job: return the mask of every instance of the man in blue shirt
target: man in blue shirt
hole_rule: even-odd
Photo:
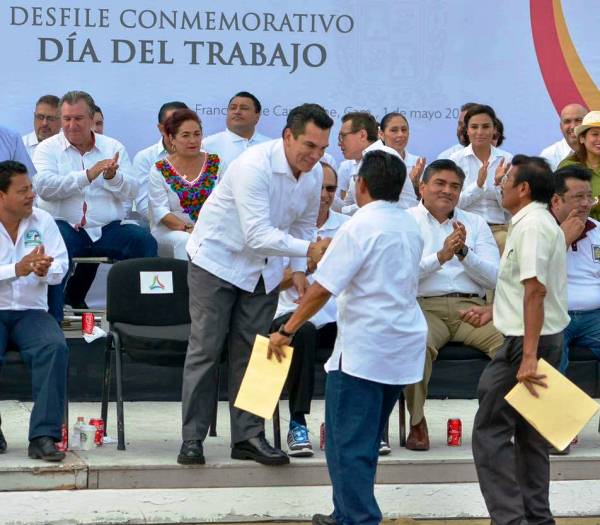
[[[25,165],[30,176],[33,176],[36,172],[31,160],[20,135],[14,131],[0,125],[0,161],[11,160],[17,161]]]

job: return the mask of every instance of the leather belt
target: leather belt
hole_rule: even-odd
[[[435,296],[427,296],[419,297],[420,299],[439,298],[448,298],[446,297],[455,298],[478,298],[482,299],[482,298],[479,294],[465,293],[461,293],[455,292],[457,293],[451,293]]]

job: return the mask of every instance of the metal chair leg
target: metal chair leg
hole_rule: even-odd
[[[278,402],[275,409],[273,416],[273,423],[274,443],[274,447],[281,450],[281,438],[280,421],[279,406],[279,402]]]
[[[69,430],[69,384],[70,362],[67,366],[66,382],[65,387],[65,404],[63,414],[63,419],[62,423],[66,426],[68,434]]]
[[[215,400],[213,408],[209,430],[209,436],[213,437],[217,437],[217,418],[219,398],[220,386],[220,365],[216,365],[216,391]]]
[[[105,350],[105,356],[102,394],[101,409],[101,415],[104,425],[104,435],[107,436],[107,428],[108,406],[110,398],[111,375],[113,348],[113,337],[111,331],[107,335]]]
[[[115,356],[117,389],[117,420],[118,450],[125,450],[124,416],[123,403],[122,380],[123,380],[122,369],[122,356],[120,339],[117,333],[113,334],[115,345]]]
[[[405,400],[404,391],[401,391],[398,402],[399,406],[399,442],[401,447],[406,447],[406,405]]]

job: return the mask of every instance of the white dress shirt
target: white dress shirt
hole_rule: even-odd
[[[342,224],[351,218],[330,209],[328,218],[325,222],[315,233],[313,240],[316,241],[317,237],[324,238],[333,238]],[[325,325],[336,321],[337,314],[336,299],[332,296],[327,302],[309,321],[318,329]],[[298,298],[298,294],[295,288],[292,286],[280,292],[278,304],[275,319],[283,315],[296,310],[298,306],[297,302]],[[314,281],[313,275],[307,275],[307,279],[311,285]]]
[[[36,135],[35,130],[31,132],[22,136],[22,139],[26,149],[30,157],[33,158],[34,151],[39,142]]]
[[[355,182],[356,176],[363,161],[353,161],[355,170],[353,172],[350,180],[348,189],[341,212],[348,215],[353,215],[358,209],[355,198]],[[407,169],[406,178],[399,197],[398,204],[399,208],[407,209],[417,205],[418,201]],[[377,140],[366,148],[363,152],[363,156],[372,151],[383,151],[395,156],[404,163],[404,161],[396,150],[384,145],[381,140]]]
[[[338,176],[338,195],[341,191],[348,192],[350,184],[355,174],[357,173],[358,169],[359,162],[355,160],[351,159],[346,159],[340,163],[339,168],[337,172]]]
[[[133,173],[137,180],[139,185],[138,193],[135,199],[135,210],[143,216],[148,218],[149,214],[148,192],[149,180],[150,174],[156,162],[167,157],[168,153],[164,146],[162,137],[158,142],[140,151],[134,156],[133,163]]]
[[[568,310],[584,311],[600,309],[600,222],[589,218],[584,238],[571,245],[567,252]]]
[[[540,152],[540,157],[541,157],[547,160],[552,170],[555,171],[560,163],[560,162],[573,153],[573,151],[565,139],[563,139],[547,147]]]
[[[437,160],[444,159],[450,159],[452,154],[453,154],[465,148],[464,147],[463,145],[459,143],[456,144],[448,148],[443,151],[438,155]]]
[[[418,272],[423,246],[418,226],[412,217],[395,203],[378,200],[368,203],[358,210],[351,220],[342,225],[325,254],[314,276],[315,280],[337,297],[337,336],[333,352],[325,367],[328,372],[340,369],[349,375],[385,384],[404,385],[419,382],[423,376],[427,327],[425,318],[417,302]]]
[[[420,157],[409,152],[405,150],[405,156],[403,160],[406,166],[407,173],[407,177],[409,177],[412,170],[416,164]]]
[[[306,255],[315,230],[320,201],[322,178],[322,166],[318,163],[309,171],[295,178],[286,158],[282,139],[276,139],[250,148],[231,163],[224,176],[204,204],[187,246],[187,251],[194,264],[246,291],[254,291],[262,274],[267,294],[282,281],[284,271],[283,256],[292,257],[291,266],[294,271],[304,271],[306,267]]]
[[[132,168],[125,147],[116,140],[101,134],[94,134],[94,145],[91,150],[82,155],[75,147],[71,145],[62,132],[43,141],[35,150],[34,159],[37,174],[33,179],[34,189],[39,198],[39,207],[49,212],[56,219],[66,220],[72,227],[81,223],[83,215],[83,204],[87,204],[85,229],[93,242],[97,241],[101,236],[101,228],[114,220],[122,220],[125,214],[123,203],[134,199],[137,194],[138,182],[132,174]],[[92,168],[99,161],[112,158],[119,152],[119,167],[115,176],[109,180],[100,175],[90,183],[85,170]]]
[[[68,257],[66,248],[59,230],[52,216],[46,212],[34,207],[32,215],[20,221],[16,243],[13,242],[3,224],[0,222],[0,310],[21,310],[36,309],[47,310],[47,285],[59,284],[68,270]],[[45,254],[53,257],[54,259],[45,277],[39,277],[32,272],[27,276],[17,277],[15,265],[26,255],[40,245],[44,246]]]
[[[512,154],[492,146],[488,166],[488,174],[484,185],[480,188],[477,184],[478,173],[482,163],[473,152],[472,145],[468,146],[450,156],[455,163],[462,168],[466,176],[461,193],[458,206],[462,209],[482,216],[488,224],[504,224],[507,220],[506,212],[502,207],[502,201],[501,186],[494,183],[495,172],[501,159],[505,158],[505,166],[512,161]]]
[[[493,308],[493,324],[503,334],[509,336],[524,336],[524,288],[523,281],[534,277],[545,287],[543,324],[540,335],[551,335],[559,333],[571,322],[567,312],[567,277],[565,239],[562,230],[548,210],[547,205],[539,202],[532,202],[520,210],[511,219],[504,251],[501,258]]]
[[[161,224],[161,219],[170,213],[186,223],[190,223],[191,219],[188,214],[183,211],[179,195],[173,190],[160,171],[153,165],[150,172],[148,186],[148,192],[149,214],[151,229]],[[190,186],[196,181],[189,182]]]
[[[232,161],[247,149],[255,145],[271,140],[271,139],[257,132],[249,139],[240,136],[227,129],[223,131],[206,137],[202,142],[202,149],[209,153],[215,153],[219,156],[220,162],[220,179],[222,177]]]
[[[500,254],[490,228],[480,216],[455,208],[453,216],[442,223],[432,216],[421,201],[418,206],[412,208],[408,211],[417,221],[424,243],[423,256],[420,263],[419,282],[419,296],[423,297],[440,296],[452,293],[476,294],[483,297],[486,289],[493,289],[496,283]],[[441,266],[436,253],[442,249],[445,240],[453,231],[453,221],[459,221],[465,226],[467,234],[465,245],[469,248],[468,254],[461,260],[456,256]]]

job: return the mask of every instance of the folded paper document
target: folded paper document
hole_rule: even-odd
[[[538,363],[538,373],[546,375],[545,382],[548,388],[536,387],[539,397],[532,396],[524,385],[519,382],[505,397],[506,401],[522,415],[526,421],[530,424],[547,440],[558,450],[564,450],[600,408],[599,404],[544,360],[540,359]]]
[[[287,346],[283,347],[286,355],[279,363],[274,355],[269,361],[267,355],[269,339],[263,336],[257,335],[246,371],[234,405],[236,407],[266,419],[272,418],[288,374],[294,348]]]

